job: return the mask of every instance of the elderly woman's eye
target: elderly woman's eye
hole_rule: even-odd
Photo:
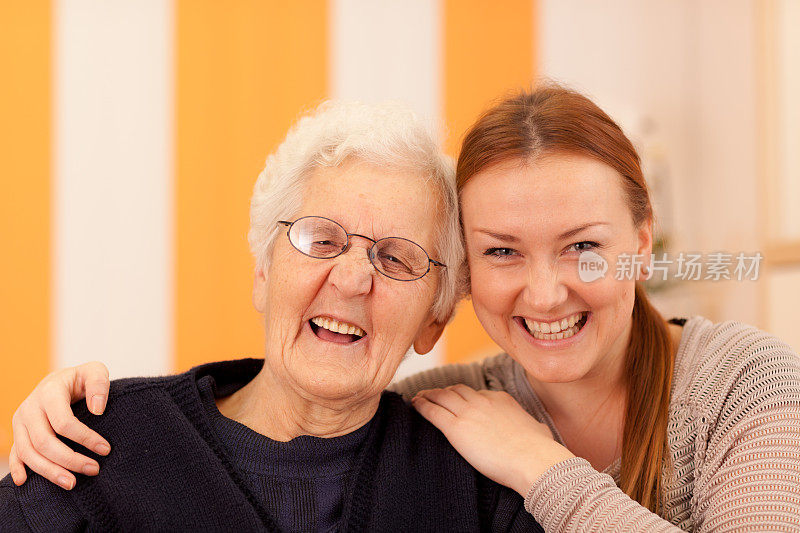
[[[495,248],[490,248],[484,251],[483,255],[487,256],[496,257],[509,257],[515,255],[515,250],[509,248],[493,247]]]
[[[336,241],[320,239],[322,240],[316,240],[312,242],[309,251],[312,255],[323,256],[337,253],[341,251],[341,247]]]
[[[412,270],[408,264],[396,256],[387,253],[383,253],[379,255],[381,263],[385,270],[391,272],[399,272],[410,273]]]

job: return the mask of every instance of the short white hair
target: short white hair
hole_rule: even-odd
[[[275,151],[267,157],[265,167],[258,177],[251,201],[249,243],[257,264],[266,274],[276,238],[280,233],[278,220],[291,220],[301,208],[304,179],[317,167],[336,167],[352,159],[396,169],[408,169],[415,177],[420,176],[432,183],[438,195],[440,211],[436,231],[435,259],[445,264],[447,268],[433,268],[430,275],[440,270],[440,282],[432,310],[435,319],[443,323],[451,318],[456,304],[465,293],[466,285],[465,251],[458,215],[458,198],[455,185],[455,173],[452,160],[442,152],[431,127],[407,108],[397,103],[368,104],[356,102],[326,101],[297,120]]]

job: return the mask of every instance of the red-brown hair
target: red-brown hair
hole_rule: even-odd
[[[637,227],[652,221],[653,213],[646,182],[643,176],[639,158],[632,144],[617,124],[593,102],[577,92],[552,84],[548,84],[529,92],[523,92],[502,101],[483,114],[466,134],[457,163],[457,183],[459,192],[474,175],[494,164],[511,160],[528,161],[548,153],[572,153],[591,157],[617,170],[633,221]],[[672,343],[665,321],[650,303],[642,286],[637,282],[632,317],[632,330],[627,349],[625,363],[627,397],[622,446],[621,489],[653,512],[659,511],[662,472],[667,452],[667,430],[671,380],[673,370]]]

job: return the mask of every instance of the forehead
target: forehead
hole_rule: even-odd
[[[462,198],[465,221],[497,228],[504,227],[509,230],[537,229],[546,233],[559,233],[583,223],[598,222],[621,222],[630,217],[619,175],[614,169],[590,157],[568,154],[551,154],[530,162],[512,161],[495,165],[475,175],[464,188]]]
[[[313,215],[324,216],[342,224],[348,232],[361,234],[375,238],[394,236],[409,238],[423,244],[423,240],[429,243],[437,222],[438,203],[436,192],[429,181],[411,171],[385,168],[361,161],[349,161],[339,167],[320,167],[313,170],[305,182],[300,216]]]

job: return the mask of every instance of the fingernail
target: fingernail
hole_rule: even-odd
[[[109,445],[104,443],[100,443],[95,446],[94,449],[95,452],[101,455],[107,455],[110,451],[110,447]]]
[[[83,468],[82,470],[85,475],[94,476],[98,474],[99,472],[99,464],[87,463]]]
[[[94,395],[91,402],[92,406],[91,410],[93,414],[100,414],[103,409],[105,399],[105,395]]]
[[[71,479],[65,476],[59,476],[57,481],[59,485],[63,488],[70,491],[73,486],[73,483]]]

